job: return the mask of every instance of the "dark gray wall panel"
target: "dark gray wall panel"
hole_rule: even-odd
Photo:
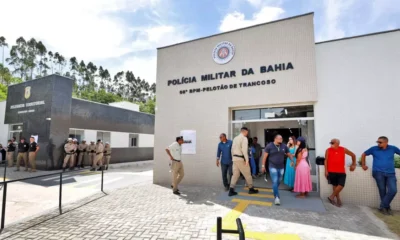
[[[148,160],[153,160],[153,148],[112,148],[111,163],[119,163],[130,162]]]
[[[121,132],[139,133],[150,134],[154,134],[154,115],[131,111],[111,106],[91,102],[77,99],[72,99],[71,128],[89,129],[98,130],[103,130]]]

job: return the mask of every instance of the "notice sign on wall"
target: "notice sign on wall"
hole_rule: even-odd
[[[180,133],[181,136],[183,136],[184,142],[182,145],[182,154],[196,154],[196,131],[194,130],[182,130]]]

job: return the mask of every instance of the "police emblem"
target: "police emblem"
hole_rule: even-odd
[[[24,93],[25,99],[28,99],[31,95],[31,87],[29,86],[27,87],[25,87],[25,95]]]
[[[223,42],[218,43],[212,52],[212,57],[214,61],[218,64],[225,64],[232,60],[234,56],[235,52],[235,48],[233,44],[227,41],[223,41]]]

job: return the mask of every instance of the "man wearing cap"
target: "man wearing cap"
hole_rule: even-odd
[[[18,152],[16,166],[16,171],[19,171],[20,164],[21,158],[24,162],[25,166],[25,171],[28,171],[28,160],[27,153],[29,149],[29,144],[25,142],[25,138],[22,137],[20,140],[20,142],[18,145]]]
[[[184,170],[183,165],[181,161],[182,160],[181,156],[182,150],[181,144],[182,145],[184,141],[182,136],[178,136],[180,137],[176,137],[176,141],[166,148],[166,151],[171,161],[171,166],[173,178],[172,180],[173,194],[180,195],[180,193],[178,187],[179,183],[180,183],[184,176]]]
[[[110,142],[106,142],[105,144],[104,151],[104,164],[106,164],[106,170],[108,170],[109,165],[111,157],[111,147],[109,143]]]
[[[13,167],[14,155],[14,153],[16,149],[16,147],[13,141],[12,140],[8,140],[7,151],[7,155],[8,167]]]
[[[96,146],[95,153],[96,154],[95,159],[93,163],[92,168],[90,171],[95,171],[96,169],[97,164],[99,164],[99,169],[97,169],[98,171],[102,170],[102,162],[104,150],[104,146],[101,141],[101,139],[98,139],[97,142]]]
[[[77,139],[75,138],[74,137],[73,142],[75,148],[74,152],[72,156],[73,156],[72,165],[71,170],[74,170],[75,167],[78,161],[77,162],[78,158],[78,151],[79,153],[78,149],[79,145],[78,147],[79,144]]]
[[[96,146],[94,141],[91,141],[87,148],[88,153],[89,157],[89,166],[92,166],[95,160],[96,152]]]
[[[79,144],[78,149],[79,153],[78,168],[84,168],[84,164],[87,151],[88,147],[87,143],[86,145],[86,140],[82,140],[81,144]]]
[[[229,194],[227,195],[232,196],[237,195],[237,192],[235,192],[235,186],[239,178],[241,173],[242,173],[245,179],[249,189],[249,194],[255,194],[259,191],[253,187],[253,180],[251,175],[249,163],[248,148],[248,139],[247,137],[248,133],[248,129],[245,127],[243,127],[240,134],[234,138],[232,144],[232,148],[231,153],[232,151],[233,170],[233,174],[230,185]]]
[[[29,160],[31,167],[30,173],[31,172],[36,172],[36,158],[37,152],[38,152],[40,148],[36,142],[34,137],[30,137],[29,152]]]
[[[73,142],[72,138],[68,138],[68,142],[64,145],[65,155],[66,153],[64,160],[63,166],[63,170],[64,172],[67,166],[68,162],[70,162],[70,168],[74,167],[73,166],[73,155],[75,151],[75,146]]]

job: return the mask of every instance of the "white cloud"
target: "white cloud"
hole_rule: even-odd
[[[258,24],[275,20],[279,19],[283,15],[285,11],[280,7],[276,7],[264,6],[261,10],[253,14],[252,19],[246,19],[244,14],[240,12],[236,11],[232,13],[226,14],[221,23],[219,29],[222,32],[229,31]],[[256,0],[247,0],[250,1],[258,1]]]
[[[112,14],[121,10],[130,12],[134,12],[142,8],[151,7],[157,4],[158,0],[86,0],[82,1],[78,0],[59,1],[53,0],[8,0],[1,3],[2,12],[0,15],[1,29],[1,34],[6,37],[11,46],[18,37],[22,36],[27,39],[33,37],[38,40],[42,40],[51,50],[60,52],[62,54],[69,57],[75,56],[79,59],[83,59],[87,61],[93,61],[110,57],[117,57],[132,50],[127,46],[123,46],[129,36],[129,28],[122,19]],[[18,18],[15,9],[18,9]]]
[[[125,70],[131,70],[137,78],[139,76],[142,80],[144,79],[150,83],[151,84],[156,82],[156,63],[157,65],[156,55],[153,56],[145,57],[138,58],[140,57],[132,57],[125,60],[123,64],[119,67],[118,71]]]
[[[342,17],[348,15],[352,5],[354,4],[355,0],[324,0],[323,13],[324,16],[321,29],[321,32],[317,36],[317,41],[320,41],[333,39],[342,38],[346,36],[345,32],[341,26],[341,21],[340,23]]]
[[[136,40],[132,42],[132,49],[135,51],[141,51],[155,49],[158,47],[169,45],[181,42],[188,40],[187,36],[185,35],[185,31],[182,27],[169,25],[158,25],[160,26],[155,26],[147,28],[137,29],[131,29],[137,36]]]
[[[254,7],[259,8],[259,7],[268,6],[280,6],[282,4],[282,0],[247,0],[248,3]]]

